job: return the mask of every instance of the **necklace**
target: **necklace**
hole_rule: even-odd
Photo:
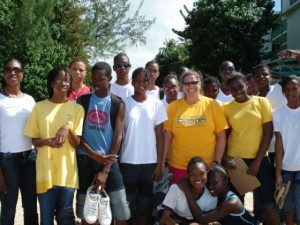
[[[72,89],[71,92],[74,96],[74,98],[76,101],[79,96],[80,92],[84,86],[84,85],[78,89]]]
[[[5,86],[4,90],[5,92],[8,96],[8,97],[13,98],[17,98],[21,96],[19,95],[23,93],[20,91],[20,92],[16,94],[12,94],[8,92],[7,88]]]

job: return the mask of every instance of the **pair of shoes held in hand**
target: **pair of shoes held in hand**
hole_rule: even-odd
[[[85,221],[90,224],[94,224],[97,220],[98,218],[98,222],[102,225],[110,225],[112,220],[112,217],[110,205],[110,201],[109,197],[104,189],[100,191],[99,189],[95,189],[94,186],[90,186],[87,191],[83,212]]]

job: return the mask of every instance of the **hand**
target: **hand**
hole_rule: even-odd
[[[190,191],[190,188],[189,183],[187,179],[188,178],[181,178],[177,183],[177,184],[179,187],[183,192]]]
[[[104,189],[106,185],[106,181],[107,179],[108,173],[102,172],[102,171],[96,174],[95,175],[93,179],[93,182],[92,182],[95,187],[95,189],[99,189],[99,187],[102,189]]]
[[[224,155],[222,162],[225,168],[228,169],[234,169],[236,168],[236,164],[233,157],[225,156]]]
[[[69,129],[68,125],[63,125],[57,132],[55,137],[55,141],[57,145],[63,145],[67,139],[69,133]]]
[[[286,59],[290,59],[292,57],[296,57],[300,56],[300,52],[294,50],[286,49],[287,50],[283,50],[278,53],[278,56],[282,57]]]
[[[3,193],[7,192],[7,188],[6,183],[4,176],[2,172],[2,169],[0,169],[0,192],[5,192]]]
[[[45,145],[53,148],[59,148],[63,146],[63,144],[59,144],[56,142],[56,138],[50,138],[43,140],[45,141]]]
[[[259,171],[261,162],[255,159],[250,165],[248,170],[247,173],[253,176],[257,176],[258,172]]]
[[[283,182],[281,174],[280,175],[276,175],[275,178],[275,182],[276,180],[275,186],[279,188],[283,186]]]
[[[163,214],[163,215],[159,222],[160,222],[160,225],[179,225],[174,219],[173,220],[169,214],[167,215]]]
[[[117,155],[106,155],[102,152],[98,151],[91,151],[93,152],[89,154],[89,157],[93,159],[95,161],[100,164],[106,165],[107,164],[112,163],[116,161],[118,157]]]
[[[164,165],[157,164],[152,175],[152,180],[155,181],[159,181],[161,178],[164,171]]]

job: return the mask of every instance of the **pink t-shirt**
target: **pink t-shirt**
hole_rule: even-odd
[[[82,95],[90,92],[90,88],[88,86],[84,85],[79,89],[72,89],[69,94],[68,96],[68,100],[75,101],[76,101],[78,97]]]

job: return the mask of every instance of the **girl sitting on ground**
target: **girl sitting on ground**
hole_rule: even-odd
[[[217,198],[212,196],[211,195],[206,187],[208,167],[207,165],[201,157],[194,157],[189,161],[187,169],[188,173],[188,177],[185,183],[189,192],[192,201],[204,211],[208,211],[216,207],[217,203]],[[163,209],[163,213],[160,222],[161,225],[187,224],[195,222],[193,216],[189,208],[188,203],[183,191],[179,188],[177,184],[173,184],[170,188],[162,204]]]
[[[230,191],[228,185],[229,179],[227,174],[224,168],[220,165],[216,165],[209,170],[208,177],[208,189],[212,196],[218,197],[218,204],[216,208],[208,212],[204,212],[204,210],[200,207],[198,205],[194,199],[192,191],[189,184],[187,180],[183,179],[179,181],[179,185],[180,189],[184,192],[189,207],[196,222],[203,224],[209,223],[217,221],[222,225],[258,225],[257,221],[251,216],[242,203],[237,195]]]

